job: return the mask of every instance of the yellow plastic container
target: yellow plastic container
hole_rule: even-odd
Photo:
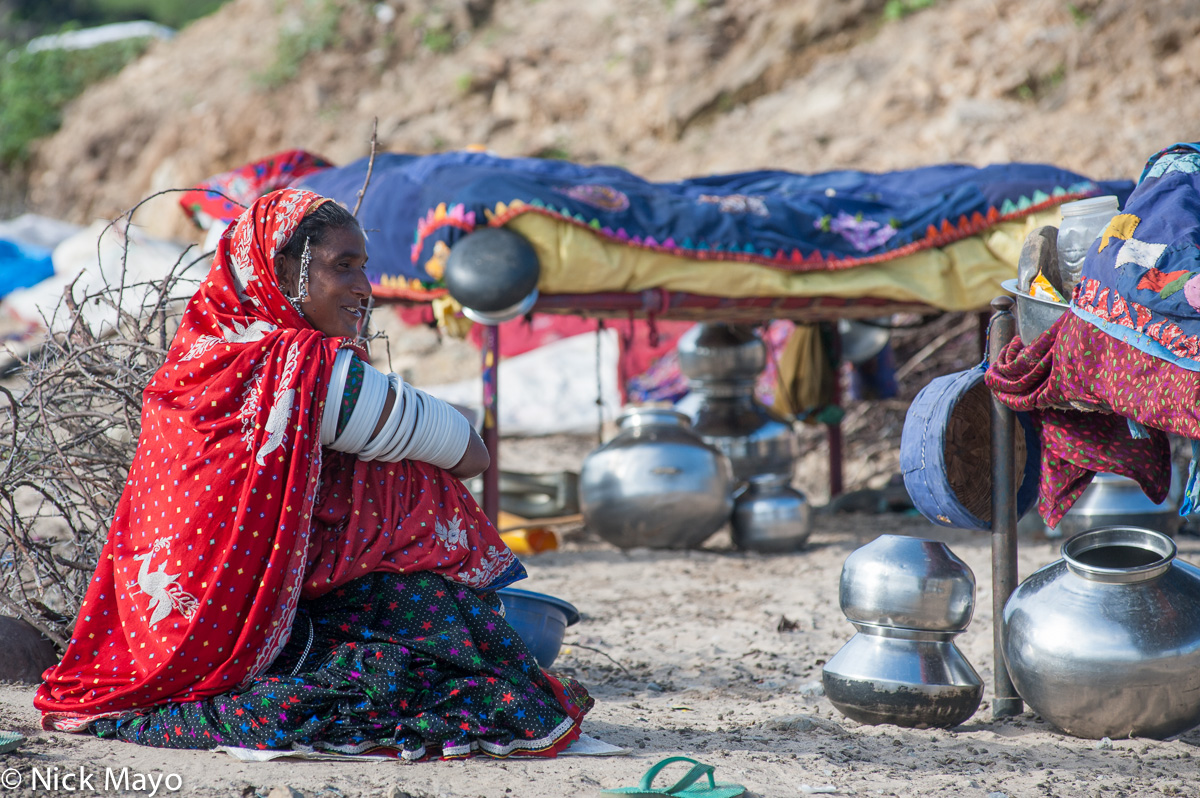
[[[558,536],[554,531],[538,525],[536,521],[531,521],[501,510],[498,526],[501,531],[500,536],[513,552],[518,555],[527,555],[556,549],[560,546]]]

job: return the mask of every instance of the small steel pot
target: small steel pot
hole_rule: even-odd
[[[1177,513],[1182,484],[1178,472],[1173,472],[1171,491],[1162,503],[1156,504],[1149,499],[1135,480],[1115,474],[1097,473],[1083,493],[1055,527],[1046,529],[1047,537],[1069,538],[1096,527],[1118,525],[1148,528],[1173,536],[1183,521]]]
[[[766,346],[750,327],[717,323],[701,323],[694,326],[680,336],[676,346],[681,372],[691,381],[716,382],[744,382],[753,383],[766,364]]]
[[[761,552],[776,552],[795,551],[803,548],[811,533],[811,506],[804,495],[790,486],[790,474],[761,474],[750,477],[745,487],[735,495],[731,526],[732,541],[739,549]]]
[[[692,392],[701,399],[695,409],[691,429],[705,441],[725,454],[730,460],[735,480],[742,481],[758,474],[784,474],[790,477],[799,451],[798,439],[790,424],[755,399],[749,389],[732,396],[723,396],[721,391],[713,391],[706,387]]]

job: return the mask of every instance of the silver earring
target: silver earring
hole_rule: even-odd
[[[298,295],[294,297],[286,297],[300,315],[304,315],[299,305],[310,298],[309,291],[309,268],[312,258],[310,238],[306,237],[305,245],[300,258],[300,271],[298,283]]]

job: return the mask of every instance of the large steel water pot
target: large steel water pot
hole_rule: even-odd
[[[1030,575],[1012,594],[1003,612],[1004,657],[1017,692],[1044,719],[1066,733],[1083,738],[1170,737],[1200,723],[1200,569],[1176,559],[1176,546],[1169,536],[1153,530],[1127,526],[1107,526],[1081,533],[1062,544],[1062,558]]]
[[[607,541],[620,547],[685,548],[699,546],[731,518],[733,477],[729,459],[687,429],[687,417],[669,408],[633,407],[618,417],[618,434],[585,457],[580,473],[579,490],[581,511],[587,526]]]
[[[811,506],[804,494],[790,486],[790,474],[758,474],[750,477],[745,487],[735,495],[731,525],[731,535],[734,545],[740,549],[768,553],[795,551],[802,549],[811,534]]]
[[[872,725],[887,724],[913,728],[951,728],[968,720],[977,710],[982,698],[983,686],[979,676],[952,641],[953,633],[926,632],[856,624],[858,631],[823,668],[822,681],[826,696],[842,714],[861,723]]]
[[[1127,477],[1103,472],[1095,474],[1091,482],[1056,527],[1047,529],[1047,536],[1068,539],[1080,533],[1097,527],[1119,525],[1153,529],[1173,536],[1178,530],[1183,520],[1178,514],[1182,483],[1180,471],[1173,470],[1171,488],[1164,502],[1156,504],[1149,499],[1136,481]]]
[[[982,699],[982,681],[952,641],[969,624],[973,610],[975,580],[970,568],[940,541],[884,534],[851,554],[843,565],[839,591],[840,607],[858,631],[825,665],[821,676],[826,695],[839,711],[858,722],[922,728],[955,726],[972,717]]]

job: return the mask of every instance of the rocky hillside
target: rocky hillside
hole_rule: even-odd
[[[151,192],[184,185],[283,148],[303,147],[342,163],[367,154],[374,118],[383,149],[423,153],[480,143],[503,155],[538,155],[617,164],[655,180],[765,167],[811,172],[840,168],[887,170],[940,162],[1046,161],[1098,178],[1137,176],[1146,157],[1167,144],[1196,137],[1200,90],[1200,0],[940,0],[918,11],[914,0],[521,0],[234,0],[75,101],[60,132],[39,146],[30,178],[30,207],[77,221],[112,216]],[[174,201],[157,202],[145,220],[161,235],[187,233]]]

